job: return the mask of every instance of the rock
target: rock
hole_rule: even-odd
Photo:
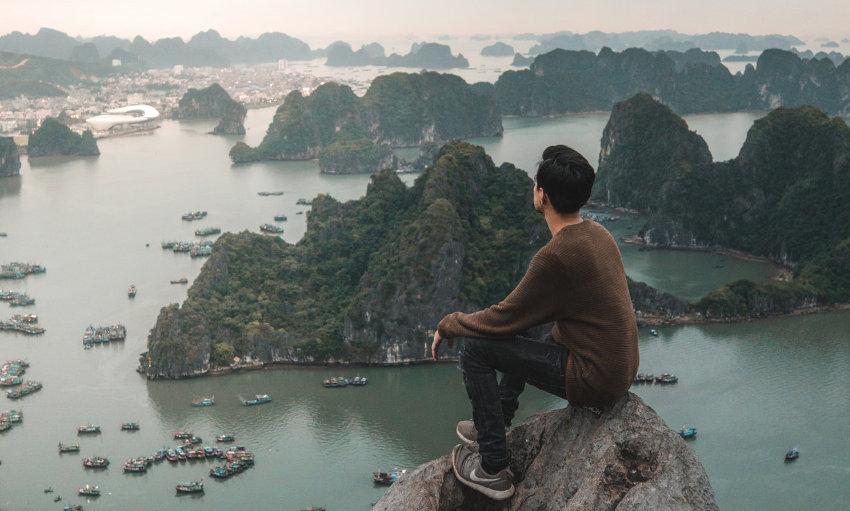
[[[21,165],[17,146],[12,137],[0,137],[0,177],[5,177],[16,176],[20,174],[20,169]]]
[[[323,148],[319,154],[319,168],[322,173],[337,174],[372,173],[386,169],[394,170],[398,168],[398,159],[387,144],[376,144],[369,139],[361,138],[361,139],[337,141]]]
[[[484,47],[481,51],[481,56],[500,57],[507,57],[512,56],[516,53],[513,47],[503,42],[500,41]]]
[[[57,119],[48,117],[44,120],[39,128],[28,139],[28,154],[29,158],[48,156],[96,156],[100,154],[97,143],[90,130],[86,130],[81,134],[76,133]]]
[[[424,464],[395,483],[372,509],[378,511],[415,510],[419,511],[504,510],[554,511],[637,510],[657,511],[718,510],[714,494],[704,468],[684,441],[662,421],[654,411],[633,394],[629,393],[599,416],[586,409],[571,407],[536,415],[509,433],[508,441],[512,456],[511,468],[515,475],[516,494],[510,499],[500,503],[491,501],[459,483],[453,474],[449,454]]]
[[[247,112],[244,106],[233,99],[219,84],[215,83],[204,89],[198,89],[190,88],[179,101],[178,108],[175,114],[175,118],[182,119],[221,118],[220,122],[214,129],[212,134],[230,134],[241,135],[245,134],[244,122]]]

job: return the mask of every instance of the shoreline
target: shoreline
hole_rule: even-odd
[[[776,313],[760,316],[715,318],[707,318],[696,312],[689,312],[681,316],[671,317],[648,314],[637,317],[639,327],[654,327],[721,324],[733,324],[745,322],[750,322],[782,317],[802,316],[830,312],[838,312],[850,310],[850,302],[837,304],[822,305],[804,308],[798,308],[786,313]]]

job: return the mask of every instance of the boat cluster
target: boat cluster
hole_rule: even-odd
[[[12,307],[29,306],[35,304],[35,300],[27,295],[28,294],[7,290],[0,290],[0,301],[8,302]]]
[[[191,221],[200,220],[207,216],[207,211],[191,211],[193,212],[188,212],[182,215],[182,219],[187,221]]]
[[[23,383],[22,377],[29,365],[26,361],[20,360],[8,360],[0,368],[0,386],[12,386],[19,385]]]
[[[246,451],[242,447],[237,447],[238,448],[226,450],[224,458],[226,461],[224,465],[211,468],[209,472],[210,476],[217,479],[227,479],[244,471],[254,465],[254,454]]]
[[[327,388],[334,388],[352,386],[364,386],[368,383],[368,379],[365,377],[356,376],[352,378],[344,377],[334,377],[323,380],[323,386]]]
[[[664,385],[676,384],[678,381],[678,377],[669,373],[662,373],[657,376],[651,373],[638,373],[635,378],[634,383],[637,384],[652,384],[654,383]]]
[[[47,269],[43,266],[34,264],[17,262],[13,262],[0,266],[0,279],[22,279],[31,274],[45,273]]]
[[[22,410],[11,410],[7,411],[0,411],[0,432],[6,431],[12,428],[16,424],[22,423],[23,418],[23,414]]]
[[[261,225],[259,229],[262,232],[270,234],[281,234],[285,231],[283,228],[275,225],[266,223]]]
[[[88,325],[83,337],[83,344],[85,348],[89,348],[96,344],[108,343],[118,341],[124,341],[126,338],[126,326],[119,324],[114,325],[102,326]]]
[[[217,227],[207,227],[195,230],[195,235],[201,237],[216,235],[221,233],[221,228]]]
[[[36,325],[38,318],[36,315],[14,315],[8,320],[4,321],[0,321],[0,331],[10,331],[22,333],[28,335],[39,335],[44,333],[46,330]]]
[[[171,250],[176,253],[189,253],[191,257],[205,257],[212,254],[213,242],[209,240],[206,240],[197,242],[189,241],[164,241],[160,243],[163,250]]]

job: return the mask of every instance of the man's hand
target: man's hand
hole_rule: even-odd
[[[432,355],[433,360],[438,360],[438,351],[440,345],[444,339],[440,336],[439,330],[435,330],[431,349]],[[446,339],[449,349],[451,349],[453,345],[453,339]]]

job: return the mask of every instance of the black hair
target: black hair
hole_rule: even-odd
[[[555,210],[561,213],[573,213],[578,211],[589,199],[595,178],[595,171],[588,161],[579,153],[573,149],[564,145],[548,146],[543,152],[542,160],[539,164],[535,179],[537,185],[544,190]]]

